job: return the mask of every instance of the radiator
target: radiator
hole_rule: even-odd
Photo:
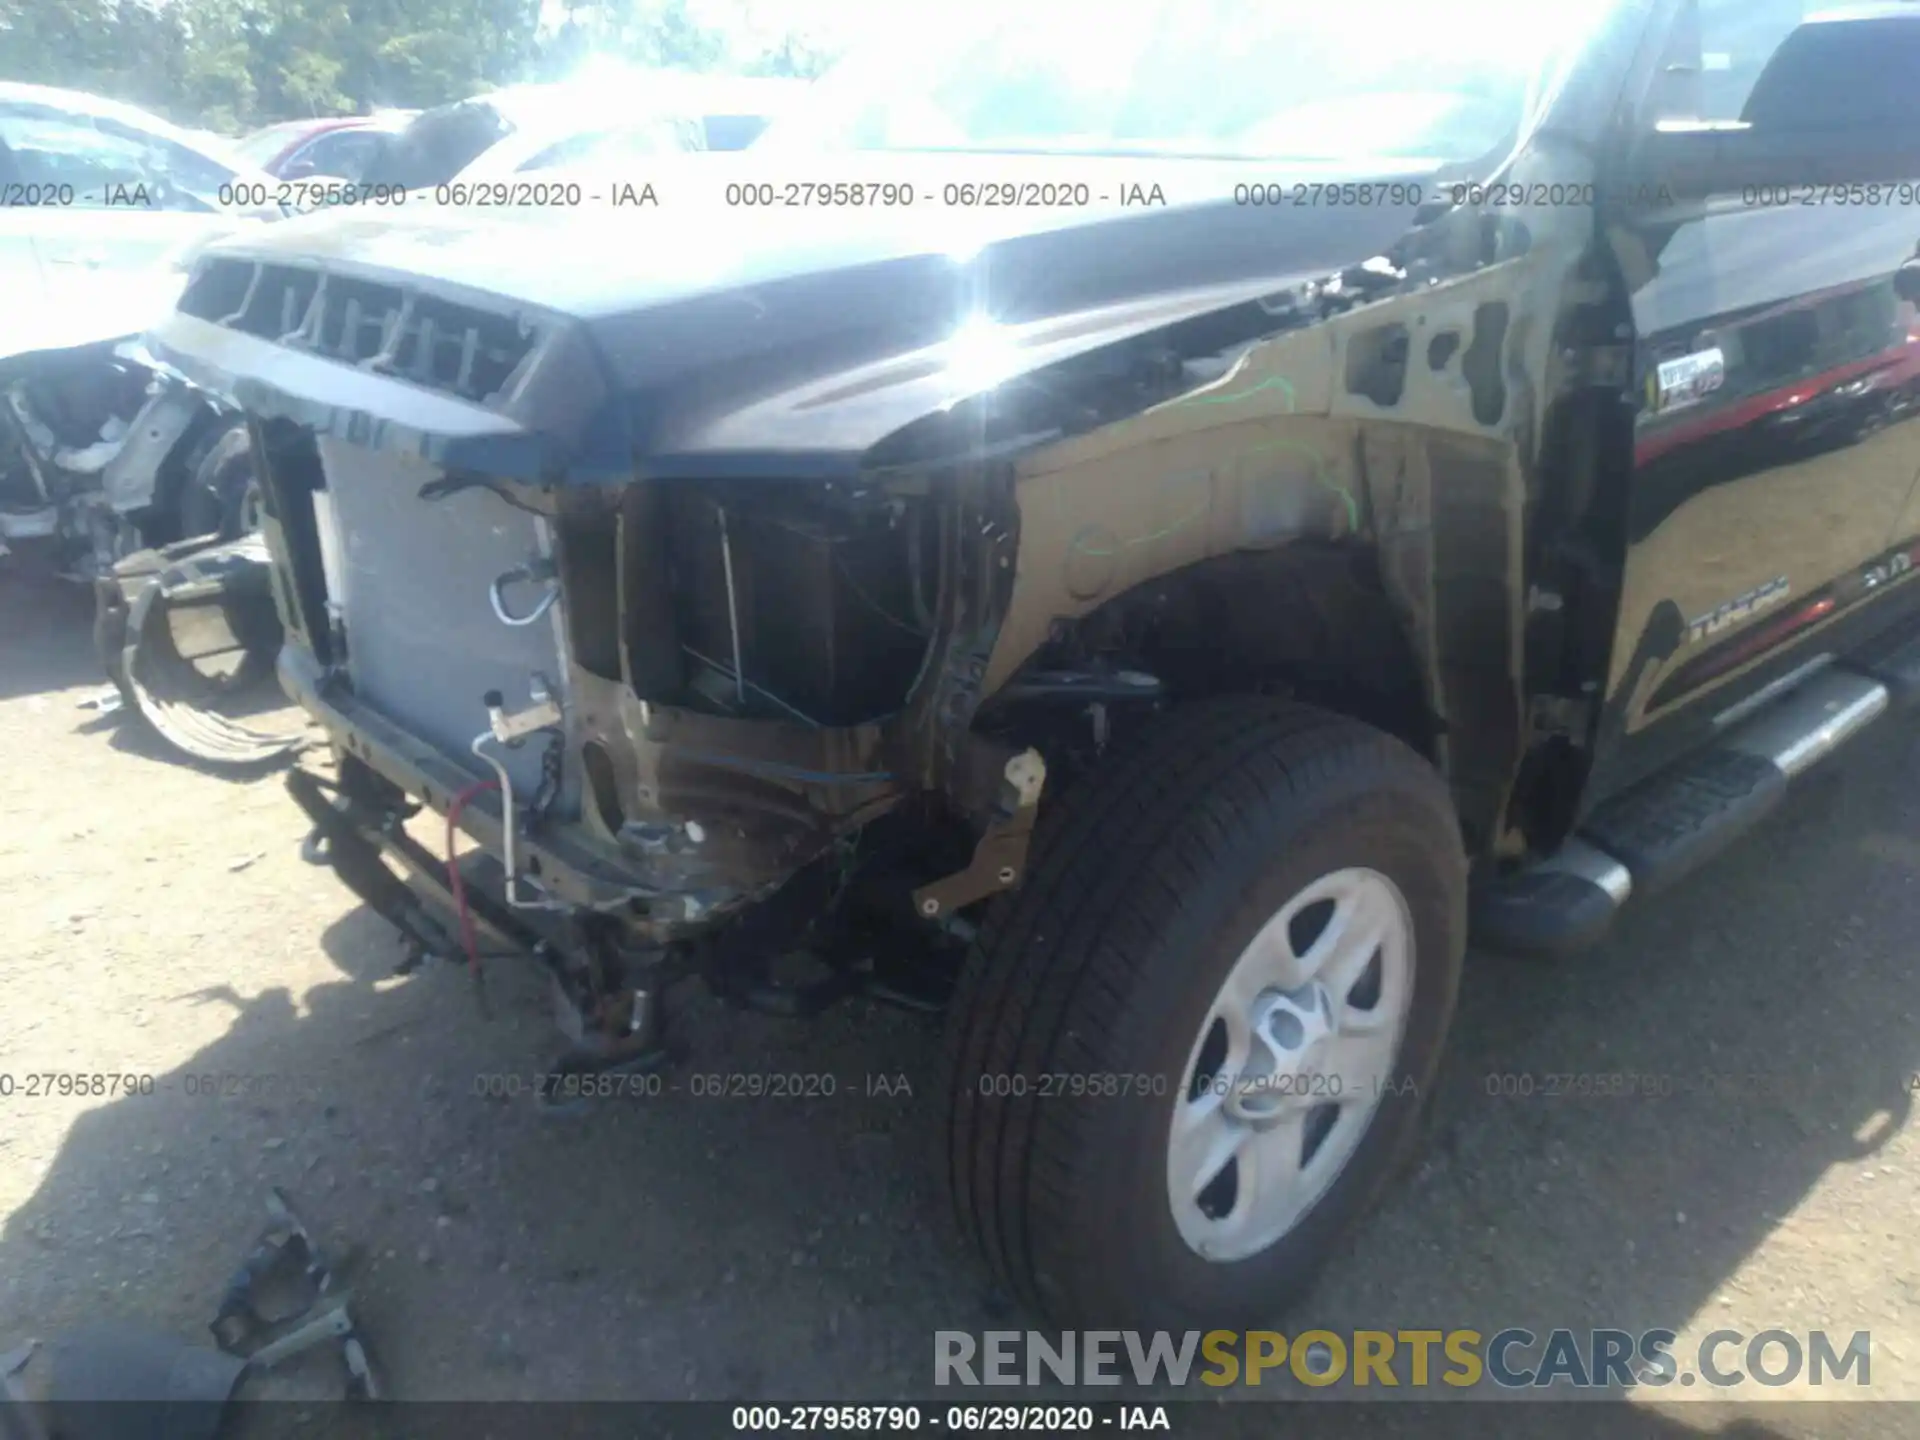
[[[418,498],[422,486],[440,478],[440,469],[418,459],[371,450],[323,436],[318,443],[336,537],[337,576],[328,582],[346,634],[349,677],[359,698],[411,733],[471,764],[470,743],[488,724],[483,697],[490,689],[501,691],[509,711],[525,707],[536,671],[556,688],[566,682],[560,602],[534,624],[510,627],[496,618],[488,597],[493,580],[541,554],[538,520],[486,490],[472,487],[430,500]],[[522,799],[530,798],[539,783],[546,737],[533,737],[516,750],[500,750]],[[510,586],[506,597],[516,612],[525,612],[541,597],[541,586]]]

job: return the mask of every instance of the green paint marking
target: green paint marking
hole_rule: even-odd
[[[1173,536],[1207,514],[1211,508],[1211,495],[1207,494],[1192,510],[1160,529],[1143,536],[1120,542],[1117,550],[1092,545],[1080,536],[1076,536],[1070,548],[1075,553],[1102,558],[1110,558],[1124,550],[1150,544]],[[1210,489],[1213,472],[1195,470],[1177,473],[1162,484],[1169,487],[1176,482],[1196,480]],[[1057,512],[1064,524],[1066,518],[1057,486],[1054,493]]]
[[[1171,537],[1204,516],[1211,507],[1209,502],[1204,502],[1192,511],[1169,525],[1149,534],[1121,542],[1121,548],[1132,548],[1153,543]],[[1119,554],[1118,550],[1095,547],[1076,537],[1073,548],[1076,553],[1098,557],[1109,557]]]
[[[1298,441],[1276,441],[1236,453],[1235,461],[1267,452],[1290,452],[1308,461],[1315,482],[1343,502],[1350,534],[1360,528],[1360,510],[1355,496],[1326,473],[1326,457]],[[1161,528],[1143,536],[1119,542],[1118,549],[1092,545],[1079,535],[1071,542],[1071,552],[1099,558],[1111,558],[1124,550],[1152,544],[1172,537],[1206,515],[1211,507],[1211,495],[1189,512]],[[1246,389],[1217,395],[1196,394],[1173,401],[1173,406],[1239,404],[1267,390],[1278,390],[1286,395],[1288,415],[1297,413],[1297,394],[1291,382],[1282,376],[1271,376]],[[1213,471],[1191,471],[1169,478],[1168,485],[1177,480],[1198,479],[1210,485]],[[1066,519],[1058,487],[1053,487],[1056,511],[1064,525]]]
[[[1283,377],[1272,376],[1247,389],[1216,395],[1197,393],[1173,401],[1173,406],[1192,405],[1219,405],[1240,403],[1269,389],[1277,389],[1284,392],[1287,398],[1287,414],[1297,413],[1297,395],[1291,383]]]
[[[1328,477],[1325,471],[1325,457],[1298,442],[1277,441],[1241,452],[1241,458],[1271,451],[1291,451],[1306,459],[1313,468],[1315,482],[1339,497],[1345,506],[1350,533],[1357,532],[1360,525],[1359,507],[1355,498],[1347,489]]]

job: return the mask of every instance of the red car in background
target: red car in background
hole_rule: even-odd
[[[258,168],[278,178],[291,180],[317,176],[356,181],[414,115],[415,111],[388,111],[369,116],[329,117],[274,123],[250,134],[234,144],[232,150]]]

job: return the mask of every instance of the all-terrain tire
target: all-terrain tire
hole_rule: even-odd
[[[1466,862],[1450,793],[1432,765],[1396,739],[1355,721],[1286,701],[1230,700],[1173,711],[1127,753],[1044,815],[1029,878],[983,922],[953,999],[947,1046],[947,1169],[960,1224],[1011,1296],[1063,1328],[1110,1327],[1183,1330],[1255,1325],[1275,1319],[1306,1290],[1339,1236],[1396,1173],[1416,1139],[1454,1005],[1466,936]],[[1346,1165],[1289,1231],[1265,1249],[1230,1264],[1204,1259],[1181,1237],[1168,1196],[1168,1132],[1194,1047],[1226,974],[1265,922],[1320,876],[1357,866],[1388,876],[1403,898],[1411,936],[1411,995],[1390,1081]]]

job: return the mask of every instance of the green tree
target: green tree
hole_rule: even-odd
[[[139,0],[0,0],[0,78],[85,88],[150,106],[171,104],[180,98],[186,38],[178,6],[149,4]]]
[[[689,0],[578,0],[543,27],[543,0],[0,0],[0,79],[30,80],[100,93],[141,105],[186,125],[236,132],[276,121],[389,107],[427,108],[514,81],[563,77],[589,59],[602,58],[651,67],[807,76],[819,73],[830,52],[813,36],[724,25],[696,14]],[[749,0],[735,0],[741,21],[750,19]]]

